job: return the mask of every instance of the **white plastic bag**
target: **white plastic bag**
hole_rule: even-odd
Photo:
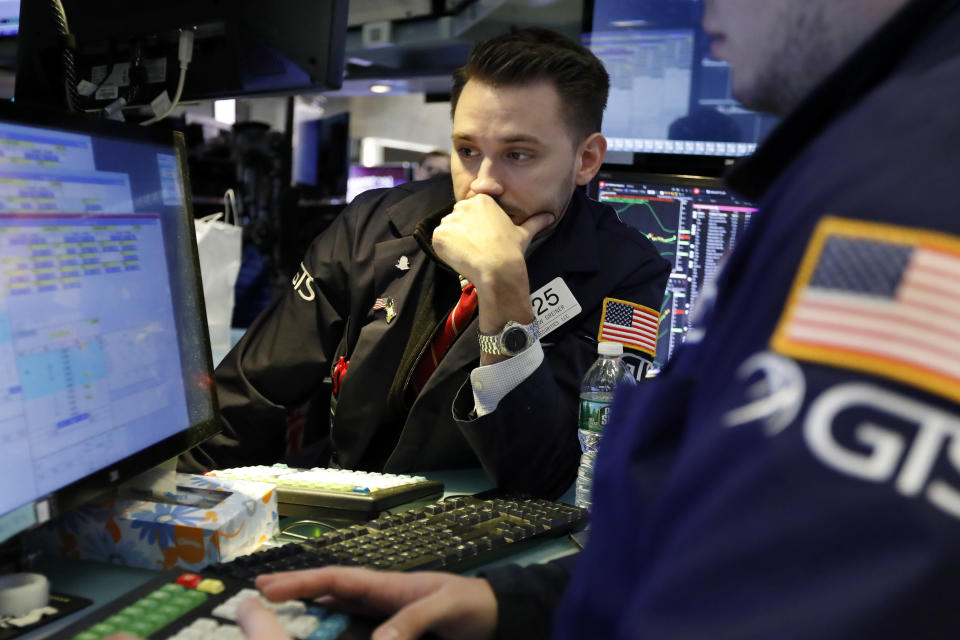
[[[224,212],[220,212],[195,220],[195,227],[211,346],[214,364],[218,363],[231,347],[231,324],[234,306],[234,289],[241,264],[242,244],[242,229],[238,224],[234,194],[232,188],[224,195]]]

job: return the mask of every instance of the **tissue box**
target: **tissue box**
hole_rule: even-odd
[[[80,559],[101,561],[129,566],[160,570],[176,567],[198,570],[212,563],[231,560],[238,556],[252,552],[278,532],[276,486],[271,484],[183,474],[177,474],[177,493],[167,493],[164,500],[111,497],[90,503],[79,509],[62,515],[30,537],[45,553]]]

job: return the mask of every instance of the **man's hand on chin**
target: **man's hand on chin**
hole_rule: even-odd
[[[450,214],[444,217],[433,233],[433,246],[438,255],[455,270],[475,285],[478,299],[480,333],[497,334],[510,319],[528,325],[534,320],[529,297],[530,291],[525,259],[525,253],[535,236],[555,222],[556,218],[552,213],[542,213],[533,215],[517,225],[492,197],[482,194],[457,202]]]
[[[530,281],[527,275],[526,251],[535,236],[555,222],[557,217],[550,213],[540,213],[531,216],[519,224],[515,224],[494,199],[487,195],[483,194],[458,202],[433,232],[433,248],[442,259],[476,287],[480,333],[491,335],[498,333],[509,320],[529,325],[535,319],[530,304]],[[504,358],[484,353],[481,364],[488,364]]]
[[[535,235],[550,226],[555,220],[555,216],[549,213],[535,214],[517,225],[491,196],[480,194],[456,203],[452,212],[443,218],[433,235],[433,247],[441,258],[480,289],[485,285],[514,274],[519,267],[525,272],[524,255]]]

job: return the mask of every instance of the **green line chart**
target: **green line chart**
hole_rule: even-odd
[[[651,240],[661,256],[671,261],[675,269],[676,263],[677,245],[679,237],[680,216],[682,204],[679,200],[663,198],[615,197],[604,200],[614,207],[619,220],[638,230]]]

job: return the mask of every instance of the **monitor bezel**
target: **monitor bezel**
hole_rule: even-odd
[[[599,195],[599,180],[613,181],[648,182],[655,184],[673,184],[684,187],[701,187],[721,189],[728,193],[730,197],[736,198],[736,194],[732,193],[720,175],[707,175],[683,172],[679,170],[668,172],[653,171],[648,167],[639,167],[635,165],[604,164],[588,185],[587,193],[590,198],[597,200]]]
[[[0,120],[27,126],[49,127],[81,134],[111,137],[127,140],[171,146],[176,151],[184,194],[184,212],[181,216],[179,233],[189,234],[193,241],[189,243],[190,258],[196,266],[192,285],[197,301],[197,325],[191,328],[198,332],[204,344],[209,344],[209,336],[195,234],[190,182],[186,167],[187,154],[184,136],[181,132],[168,129],[145,127],[105,120],[86,120],[60,112],[31,108],[27,111],[13,103],[0,103]],[[150,469],[182,454],[220,432],[222,425],[213,372],[212,354],[208,348],[202,356],[204,367],[210,386],[212,412],[210,417],[129,456],[34,500],[34,504],[43,501],[48,502],[51,516],[67,511],[110,491],[122,483]]]

